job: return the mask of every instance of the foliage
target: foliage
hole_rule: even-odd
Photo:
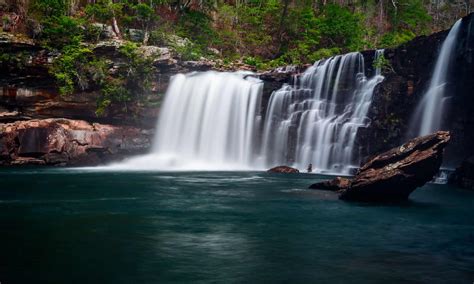
[[[42,32],[40,38],[45,46],[59,48],[72,44],[77,44],[77,42],[82,40],[83,36],[83,30],[81,27],[82,23],[82,19],[75,19],[70,17],[64,16],[56,16],[44,19],[42,23],[44,27]]]
[[[87,5],[84,10],[87,18],[91,20],[96,20],[104,23],[108,23],[112,20],[114,16],[118,16],[122,15],[123,3],[114,3],[109,0],[99,0],[92,4]]]
[[[72,44],[65,46],[60,57],[55,60],[50,72],[55,77],[62,95],[69,95],[78,90],[82,91],[90,89],[100,89],[100,95],[97,102],[97,116],[103,115],[109,106],[115,103],[123,105],[123,111],[128,111],[128,103],[141,100],[150,93],[152,76],[152,58],[146,58],[140,53],[136,44],[132,43],[127,43],[120,47],[119,52],[124,57],[125,63],[119,66],[115,74],[110,74],[109,70],[109,64],[103,59],[97,58],[89,47],[83,45],[76,41]]]
[[[384,47],[395,47],[399,45],[407,42],[414,38],[416,36],[413,32],[406,30],[400,30],[398,31],[388,32],[381,37],[379,46]]]
[[[86,46],[82,45],[76,40],[75,42],[64,47],[61,56],[55,60],[50,72],[55,77],[59,87],[60,94],[65,95],[72,94],[75,90],[79,90],[83,91],[88,89],[94,85],[100,85],[106,77],[106,66],[105,62],[95,58],[91,49]]]
[[[338,5],[330,4],[325,7],[320,18],[319,28],[321,31],[322,37],[324,37],[326,42],[325,47],[334,47],[345,48],[349,50],[355,50],[360,49],[363,45],[362,16],[358,13],[351,13],[349,9]]]
[[[428,11],[433,14],[432,4],[424,0],[313,1],[305,0],[253,0],[239,1],[191,0],[187,1],[173,0],[106,0],[84,1],[54,0],[30,0],[26,12],[24,22],[35,22],[39,28],[35,29],[34,37],[49,49],[58,51],[60,55],[51,68],[51,72],[57,80],[61,93],[66,95],[78,90],[96,89],[101,91],[97,106],[97,115],[103,115],[111,105],[121,105],[127,111],[131,103],[149,101],[153,69],[152,58],[145,58],[141,52],[138,44],[125,42],[119,50],[122,63],[112,67],[108,61],[95,55],[90,44],[99,40],[112,29],[114,37],[125,40],[131,38],[131,31],[144,37],[138,37],[141,45],[151,44],[170,47],[183,60],[198,60],[204,57],[218,60],[224,65],[229,65],[234,61],[241,61],[258,69],[266,69],[288,64],[306,64],[338,54],[368,48],[393,47],[406,42],[419,35],[428,33],[440,28],[437,24],[441,9],[436,9],[436,17],[431,17]],[[0,60],[1,64],[22,64],[22,60],[1,55]],[[374,64],[383,68],[390,69],[384,57]],[[10,20],[9,16],[4,16],[3,21]],[[452,23],[444,18],[444,22]]]
[[[350,5],[343,1],[338,4],[332,1],[282,0],[247,0],[244,5],[238,1],[204,1],[150,0],[146,1],[130,0],[113,1],[109,0],[99,0],[86,4],[79,3],[80,8],[72,15],[74,2],[63,0],[32,0],[29,11],[30,16],[40,21],[43,27],[41,38],[47,46],[60,49],[71,43],[70,38],[79,37],[88,41],[98,41],[101,34],[100,25],[91,25],[95,22],[113,26],[115,34],[120,37],[120,30],[140,29],[140,40],[144,45],[149,43],[171,46],[183,59],[192,60],[216,55],[209,52],[209,47],[219,50],[223,60],[232,61],[241,58],[258,58],[263,62],[259,66],[270,66],[277,63],[296,64],[306,63],[341,52],[346,52],[369,48],[394,46],[407,41],[417,35],[429,32],[433,19],[429,16],[425,0],[405,0],[349,1]],[[169,39],[175,35],[187,41],[178,44]]]
[[[98,98],[96,114],[99,116],[103,115],[108,107],[114,103],[121,104],[123,107],[123,111],[128,112],[128,104],[131,102],[142,101],[150,93],[153,67],[152,66],[153,58],[146,58],[139,52],[138,47],[135,43],[129,42],[120,47],[119,52],[126,60],[125,64],[120,66],[116,76],[114,77],[109,76],[102,84],[101,89],[101,96]]]
[[[26,51],[15,53],[4,52],[4,50],[0,49],[0,66],[10,67],[14,67],[18,69],[20,69],[26,65],[27,65],[29,57],[29,55]]]
[[[424,33],[427,31],[429,22],[432,20],[427,11],[424,7],[422,0],[398,0],[397,10],[391,9],[391,18],[396,30],[406,30],[410,31],[414,33]]]
[[[389,60],[384,57],[386,56],[382,55],[375,59],[373,63],[373,68],[382,70],[382,72],[390,71],[394,72],[394,70]]]

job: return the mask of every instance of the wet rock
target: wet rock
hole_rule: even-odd
[[[323,190],[330,191],[339,192],[349,187],[350,183],[350,179],[341,177],[337,177],[337,178],[330,180],[317,183],[313,184],[308,188],[310,189]]]
[[[460,187],[474,190],[474,156],[471,157],[463,161],[461,165],[455,171],[449,181],[449,183],[454,184]]]
[[[413,139],[407,143],[399,147],[394,148],[371,159],[363,166],[360,169],[348,187],[342,191],[339,198],[343,200],[362,201],[397,201],[406,200],[411,193],[417,188],[432,180],[441,166],[444,149],[447,146],[450,139],[450,133],[445,131],[440,131],[433,134]]]
[[[272,168],[267,171],[267,172],[272,173],[299,173],[299,171],[298,169],[287,166],[278,166],[273,168]]]
[[[145,153],[149,149],[152,136],[152,132],[129,126],[114,126],[95,123],[91,124],[85,121],[65,119],[45,119],[39,120],[18,121],[13,123],[0,123],[0,165],[94,165],[114,160],[118,160],[130,155]]]
[[[390,150],[374,157],[361,167],[353,179],[350,180],[339,178],[310,186],[316,189],[325,189],[340,192],[339,198],[343,200],[371,202],[386,202],[406,200],[411,193],[417,188],[432,180],[438,171],[442,162],[443,153],[451,137],[449,132],[444,131],[440,131],[433,134],[413,139],[401,146]]]

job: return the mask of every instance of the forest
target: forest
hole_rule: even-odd
[[[105,0],[90,1],[65,0],[0,0],[0,8],[3,30],[24,33],[51,48],[61,49],[78,41],[94,42],[99,40],[105,29],[110,26],[114,37],[137,42],[144,45],[172,46],[185,60],[195,60],[203,57],[218,58],[228,61],[241,59],[250,64],[265,64],[270,67],[279,65],[307,63],[336,54],[365,49],[394,47],[419,35],[429,34],[449,27],[454,20],[472,11],[471,1],[409,0],[321,0],[317,1],[299,0],[226,1],[194,0],[156,0],[144,1],[122,0],[117,1]]]

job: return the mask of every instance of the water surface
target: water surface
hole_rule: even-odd
[[[252,172],[197,172],[165,173],[141,172],[101,172],[43,169],[2,169],[0,173],[0,253],[0,283],[155,283],[159,282],[228,283],[257,282],[280,283],[332,283],[336,282],[391,283],[397,282],[452,283],[472,283],[474,276],[474,193],[449,186],[428,185],[413,194],[409,202],[395,205],[372,205],[342,202],[332,193],[306,190],[306,186],[324,177],[313,175],[283,175]]]

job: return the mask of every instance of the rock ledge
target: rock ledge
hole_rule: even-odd
[[[422,186],[427,182],[429,182],[438,171],[441,165],[443,152],[450,139],[450,133],[445,131],[439,131],[433,134],[413,139],[401,146],[394,148],[371,159],[361,167],[353,179],[349,181],[344,181],[340,178],[330,181],[313,185],[309,188],[326,189],[340,192],[339,198],[343,200],[360,201],[397,201],[406,200],[411,193],[417,188]]]

